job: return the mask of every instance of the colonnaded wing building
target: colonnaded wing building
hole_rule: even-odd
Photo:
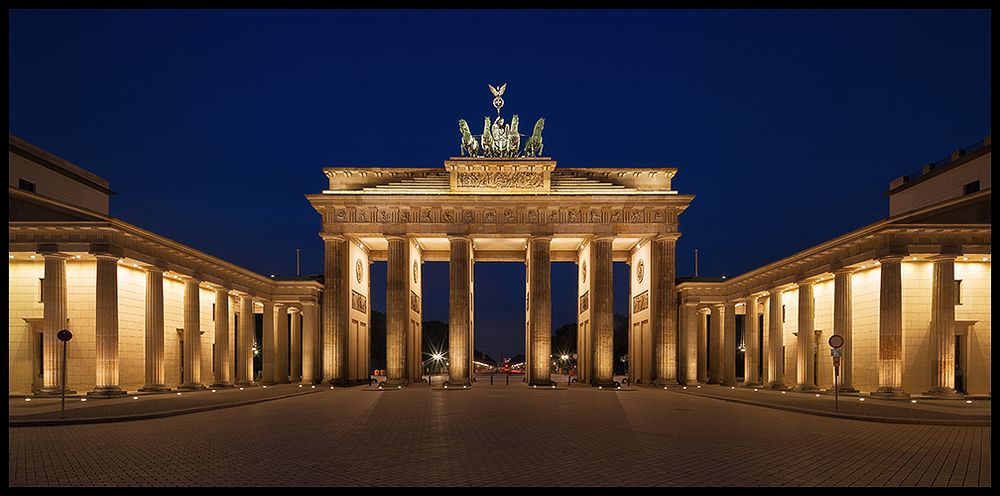
[[[629,378],[634,385],[711,383],[808,390],[833,388],[833,362],[826,341],[831,334],[843,335],[841,389],[887,396],[991,394],[991,139],[891,183],[888,218],[728,280],[677,279],[674,261],[680,216],[695,198],[674,189],[675,168],[558,168],[555,160],[542,155],[542,118],[529,136],[519,134],[516,114],[508,125],[500,115],[504,87],[493,88],[497,118],[485,119],[483,135],[474,135],[463,119],[461,155],[445,160],[443,168],[327,168],[328,188],[306,196],[320,216],[326,264],[322,278],[269,278],[119,220],[109,213],[109,197],[114,194],[104,179],[11,135],[9,148],[9,395],[58,394],[62,386],[60,329],[71,329],[66,368],[68,390],[99,396],[250,384],[297,383],[368,384],[370,373],[370,263],[387,261],[386,366],[389,384],[401,386],[421,381],[422,261],[450,262],[449,384],[468,386],[473,379],[474,261],[525,263],[525,335],[527,380],[534,386],[551,385],[551,261],[576,261],[578,268],[578,384],[613,385],[612,262],[625,260],[630,266]]]

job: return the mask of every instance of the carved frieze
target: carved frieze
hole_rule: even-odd
[[[488,224],[516,224],[520,223],[539,224],[600,224],[604,223],[625,224],[661,223],[675,224],[677,220],[677,213],[671,209],[637,207],[607,210],[575,207],[552,207],[540,209],[536,207],[470,208],[457,208],[432,206],[418,207],[375,206],[371,207],[348,207],[330,206],[324,217],[325,222],[368,224],[418,223],[431,224],[439,223]]]
[[[589,290],[580,296],[579,308],[579,312],[581,314],[589,309]]]
[[[367,300],[365,296],[357,292],[352,290],[351,295],[351,308],[360,312],[367,312]]]
[[[421,311],[420,296],[411,290],[410,295],[410,306],[413,311],[419,314]]]
[[[456,187],[464,189],[512,189],[516,190],[533,189],[544,189],[544,174],[540,172],[518,171],[470,171],[468,172],[458,172],[456,176]]]
[[[648,308],[649,306],[649,294],[647,290],[642,293],[637,295],[633,298],[633,308],[632,313],[637,313]]]

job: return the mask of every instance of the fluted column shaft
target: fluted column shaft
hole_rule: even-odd
[[[879,387],[874,394],[885,396],[896,396],[905,395],[902,386],[902,304],[901,265],[902,256],[890,256],[879,260],[881,267],[879,330]]]
[[[745,348],[744,357],[744,385],[748,387],[761,386],[761,380],[759,372],[759,345],[760,333],[758,317],[758,308],[759,304],[757,296],[750,296],[745,301],[744,330],[744,344]]]
[[[144,362],[145,378],[144,385],[139,391],[162,391],[168,389],[165,384],[164,343],[164,305],[163,272],[159,267],[148,267],[146,274],[145,317],[145,353]]]
[[[650,254],[651,276],[650,285],[652,333],[655,345],[654,353],[656,385],[678,384],[678,336],[677,307],[675,285],[675,254],[676,236],[659,236],[652,241]]]
[[[288,320],[287,306],[281,303],[275,303],[275,326],[276,342],[275,383],[284,384],[289,382],[289,324]]]
[[[323,381],[322,358],[322,347],[320,341],[320,335],[318,327],[317,310],[317,305],[312,302],[304,302],[302,313],[303,318],[302,327],[302,344],[303,348],[302,357],[302,365],[303,383],[317,383]]]
[[[182,388],[190,389],[202,387],[201,379],[200,314],[200,289],[198,280],[190,279],[185,281],[184,294],[184,378]]]
[[[929,337],[931,353],[931,387],[927,394],[936,395],[947,395],[956,394],[955,385],[955,271],[954,263],[955,256],[943,255],[931,259],[933,266],[932,289],[931,328]]]
[[[450,278],[449,305],[449,375],[448,384],[453,385],[471,385],[470,357],[472,316],[471,311],[471,296],[472,246],[471,238],[462,236],[449,237],[450,249],[449,274]]]
[[[736,319],[735,300],[725,303],[723,320],[724,334],[723,332],[721,349],[722,353],[722,384],[728,386],[732,386],[736,385]]]
[[[124,395],[126,393],[119,387],[119,329],[118,306],[118,260],[116,256],[98,254],[96,258],[96,297],[95,301],[96,353],[96,388],[88,394],[106,396]]]
[[[721,384],[724,367],[724,359],[722,351],[724,344],[723,305],[719,304],[715,304],[710,307],[710,339],[708,344],[710,361],[709,375],[708,384]]]
[[[66,262],[67,256],[62,253],[44,254],[43,305],[43,378],[42,393],[54,394],[60,392],[61,378],[61,355],[63,346],[57,337],[57,333],[66,327],[68,318],[66,276]]]
[[[768,343],[768,387],[772,389],[784,389],[784,364],[782,351],[783,347],[782,324],[782,293],[780,289],[769,290]]]
[[[240,385],[250,385],[253,381],[253,357],[252,350],[254,327],[253,300],[247,295],[241,295],[239,302],[240,313],[238,319],[238,331],[236,339],[239,344],[236,355],[236,382]]]
[[[275,318],[274,317],[274,303],[269,300],[263,300],[262,341],[260,348],[262,361],[261,384],[268,385],[274,384],[276,353]]]
[[[834,288],[834,334],[840,335],[845,342],[841,348],[841,358],[839,382],[838,388],[842,391],[853,392],[853,351],[852,331],[853,325],[852,300],[852,275],[853,269],[842,269],[835,271]]]
[[[300,309],[294,307],[289,309],[291,314],[289,331],[291,337],[290,341],[291,353],[290,372],[291,382],[295,383],[302,382],[303,376],[303,337],[301,329],[301,313]]]
[[[214,381],[211,387],[232,387],[230,356],[229,351],[230,346],[229,341],[229,304],[230,298],[228,290],[224,288],[215,288],[215,317],[214,325],[215,343],[215,360]]]
[[[530,385],[553,385],[551,378],[551,272],[550,245],[552,238],[548,236],[534,236],[529,239],[528,246],[530,261],[528,268],[530,272],[529,279],[529,321],[531,328],[530,334],[531,344],[531,370]]]
[[[708,313],[705,310],[700,308],[697,312],[697,382],[702,383],[707,383],[709,379],[708,370],[708,326],[707,317]]]
[[[698,320],[700,316],[696,303],[684,303],[681,307],[681,313],[680,317],[681,327],[678,333],[678,348],[681,349],[678,374],[678,382],[685,384],[695,384],[698,380]]]
[[[593,362],[594,384],[600,386],[608,386],[613,384],[614,357],[613,338],[613,279],[612,237],[600,237],[593,240],[591,245],[592,271],[593,282],[592,286],[591,315],[594,357]]]
[[[409,248],[407,238],[400,236],[388,236],[388,244],[386,318],[386,336],[387,380],[397,385],[408,383],[407,370],[407,330],[409,326],[409,292],[407,274],[408,252]]]
[[[796,389],[802,391],[817,390],[814,380],[814,316],[815,312],[814,295],[814,286],[812,282],[798,282],[798,291],[797,354],[796,353],[797,363],[796,374],[797,378]]]
[[[348,330],[350,306],[350,288],[349,247],[347,239],[339,235],[324,235],[324,272],[325,272],[321,322],[322,330],[319,340],[321,344],[323,357],[322,364],[323,378],[333,384],[345,384],[349,382],[348,359]]]

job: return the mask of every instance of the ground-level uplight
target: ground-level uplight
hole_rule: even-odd
[[[756,388],[753,389],[754,392],[758,392],[758,389]]]
[[[917,402],[918,401],[914,399],[912,400],[911,401],[912,404],[916,404]]]
[[[971,400],[966,400],[967,405],[968,404],[972,404],[974,402]]]
[[[137,396],[133,396],[132,398],[133,400],[137,400],[140,398]]]
[[[81,402],[86,402],[87,400],[87,398],[81,398]]]
[[[26,403],[27,402],[30,402],[31,400],[31,398],[25,398]]]
[[[242,391],[246,388],[243,387],[240,387],[239,390]]]
[[[315,385],[313,385],[312,384],[311,389],[315,389]]]
[[[865,401],[865,398],[861,397],[863,398],[859,398],[860,403],[861,402]]]
[[[176,394],[177,396],[181,396],[182,394],[181,392],[177,392]]]
[[[816,393],[818,394],[815,394],[815,397],[818,397],[816,398],[820,397],[820,394]]]

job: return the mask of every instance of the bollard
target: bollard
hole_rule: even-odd
[[[509,372],[506,376],[506,385],[509,386]]]
[[[490,380],[490,385],[493,386],[494,379],[494,375],[492,374],[491,373]]]

